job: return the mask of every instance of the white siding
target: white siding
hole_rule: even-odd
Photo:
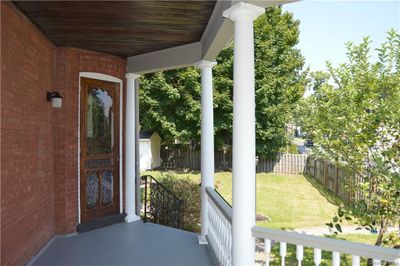
[[[140,170],[147,170],[151,169],[152,158],[150,142],[148,139],[144,139],[146,140],[140,140],[139,144],[140,156]]]

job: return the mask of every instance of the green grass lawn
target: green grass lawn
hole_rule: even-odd
[[[259,222],[259,225],[279,229],[290,229],[308,227],[323,226],[330,221],[338,207],[330,203],[309,183],[303,175],[294,175],[272,174],[261,173],[257,175],[257,213],[271,218],[271,221]],[[228,202],[232,203],[232,177],[230,172],[221,172],[215,174],[215,187]],[[182,177],[189,175],[191,179],[200,182],[200,173],[192,173],[190,174],[179,174]],[[158,172],[149,172],[157,178]]]
[[[334,204],[334,200],[325,198],[303,175],[276,174],[266,173],[261,173],[257,175],[257,213],[271,218],[271,221],[258,222],[257,225],[278,229],[289,229],[315,227],[324,227],[327,222],[331,221],[338,207]],[[215,187],[228,202],[232,203],[232,176],[230,172],[220,172],[215,174]],[[376,235],[342,234],[336,238],[357,242],[372,244],[376,240]],[[197,172],[193,173],[179,173],[178,176],[182,178],[186,176],[195,181],[200,183],[200,174]],[[146,174],[150,174],[157,178],[161,173],[157,171],[152,172],[146,172]]]

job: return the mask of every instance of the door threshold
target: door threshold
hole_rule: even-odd
[[[126,213],[119,213],[121,214],[117,214],[104,217],[91,221],[79,224],[78,227],[78,231],[79,233],[83,233],[91,231],[97,229],[109,226],[115,224],[123,222],[126,216]]]

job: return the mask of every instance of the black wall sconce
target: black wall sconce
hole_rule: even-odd
[[[52,106],[55,108],[61,108],[62,106],[62,101],[63,99],[61,95],[57,92],[47,92],[47,101],[52,103]]]

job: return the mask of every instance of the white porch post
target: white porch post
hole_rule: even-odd
[[[124,221],[128,223],[141,219],[135,214],[135,197],[136,189],[135,178],[136,174],[135,167],[135,141],[136,143],[135,134],[135,80],[140,76],[131,72],[126,74],[127,83],[127,87],[126,116],[125,114],[126,122],[126,141],[125,139],[126,147],[126,152],[125,191],[125,211],[127,215]]]
[[[210,187],[214,188],[214,140],[213,117],[213,98],[212,75],[212,67],[217,63],[208,61],[202,61],[197,64],[201,71],[201,87],[202,85],[201,94],[201,233],[199,237],[199,244],[207,244],[206,236],[208,232],[209,221],[208,220],[208,202],[207,198],[206,187]]]
[[[232,204],[233,208],[232,231],[232,259],[233,265],[254,265],[255,261],[255,240],[252,236],[251,229],[255,224],[255,208],[256,204],[255,199],[255,161],[256,157],[255,148],[255,92],[254,69],[254,50],[253,21],[259,16],[264,13],[264,9],[254,5],[241,2],[224,11],[223,16],[228,18],[234,22],[234,77],[233,100],[233,159],[232,163],[233,183],[233,200]]]

